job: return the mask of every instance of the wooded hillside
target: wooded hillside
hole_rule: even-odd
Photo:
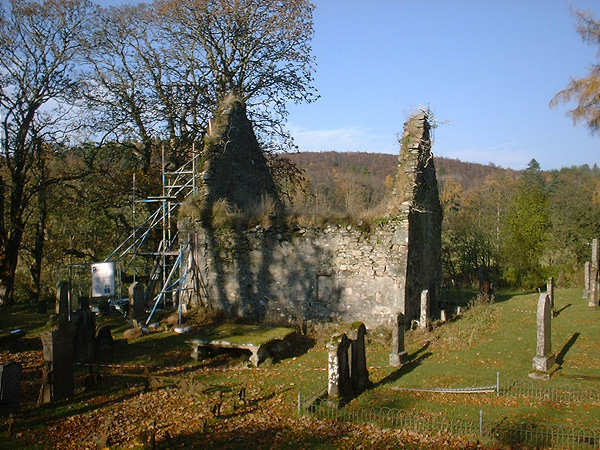
[[[445,281],[452,284],[476,284],[480,267],[486,267],[495,283],[515,287],[535,287],[543,283],[551,275],[563,286],[582,282],[582,264],[590,258],[590,241],[600,235],[600,169],[595,165],[544,171],[534,159],[526,170],[520,171],[438,157],[435,161],[441,202],[444,210],[442,257]],[[390,195],[397,166],[397,154],[323,152],[288,155],[304,172],[307,184],[300,202],[307,216],[352,218],[360,221],[373,221],[385,215],[386,198]]]
[[[331,152],[305,152],[288,155],[293,162],[300,168],[305,171],[305,175],[311,182],[320,183],[331,181],[334,174],[352,171],[370,175],[378,182],[384,183],[386,177],[396,175],[398,155],[394,154],[355,152]],[[435,162],[438,180],[441,184],[450,177],[460,182],[463,187],[468,189],[482,185],[487,176],[495,173],[514,172],[509,169],[504,169],[496,166],[465,162],[455,159],[436,157]]]

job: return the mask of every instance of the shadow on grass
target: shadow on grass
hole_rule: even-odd
[[[51,423],[63,419],[76,416],[97,410],[113,404],[117,404],[139,395],[143,388],[113,397],[101,402],[96,402],[90,401],[98,397],[98,392],[93,390],[82,395],[77,395],[71,399],[60,402],[45,404],[37,408],[31,409],[24,411],[19,421],[19,426],[29,428],[27,429],[45,428]],[[105,394],[106,396],[106,385],[104,385]]]
[[[159,367],[166,366],[174,366],[192,363],[193,361],[190,356],[191,352],[191,347],[186,341],[190,338],[183,334],[160,332],[125,343],[119,343],[113,346],[109,349],[103,350],[95,359],[95,363],[102,364],[129,364],[134,365],[138,364],[155,366]]]
[[[372,384],[369,389],[375,389],[386,384],[394,382],[403,376],[409,373],[417,367],[426,359],[434,354],[431,352],[422,353],[429,347],[430,343],[428,342],[408,357],[408,361],[399,368],[376,383]]]
[[[494,298],[493,302],[496,303],[502,303],[508,301],[514,297],[518,295],[526,294],[529,292],[523,292],[517,293],[512,292],[508,293],[499,293],[494,296]],[[531,293],[535,293],[535,291],[531,291]]]
[[[579,337],[581,333],[577,332],[575,332],[564,345],[556,357],[556,362],[560,365],[562,365],[564,361],[564,358],[570,349],[575,343]]]
[[[310,449],[333,449],[344,448],[339,445],[348,437],[352,425],[342,422],[337,422],[333,425],[323,426],[311,426],[307,423],[296,423],[294,427],[278,420],[273,420],[272,422],[250,421],[236,428],[234,432],[216,424],[212,426],[208,426],[206,432],[200,431],[166,438],[163,442],[157,442],[156,449],[171,448],[202,449],[293,449],[297,448]],[[352,445],[346,448],[354,448],[354,444],[350,444],[346,439],[345,443]],[[368,436],[364,436],[366,441]]]
[[[560,313],[572,305],[570,302],[569,304],[568,304],[564,306],[560,309],[554,312],[554,317],[556,317],[560,315]]]

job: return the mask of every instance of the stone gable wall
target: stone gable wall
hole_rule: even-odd
[[[224,311],[230,315],[277,323],[309,320],[362,321],[369,328],[388,324],[399,311],[405,315],[407,325],[421,317],[421,292],[428,289],[430,296],[430,310],[426,316],[433,318],[439,316],[439,288],[441,280],[441,235],[442,209],[440,205],[428,122],[425,114],[418,114],[405,123],[394,191],[388,207],[388,212],[381,224],[367,231],[350,226],[329,225],[324,228],[267,229],[260,227],[245,231],[228,229],[216,230],[211,226],[183,218],[179,224],[180,236],[192,244],[186,269],[190,274],[186,300],[194,306],[200,304]]]
[[[408,248],[406,227],[401,223],[383,225],[369,233],[350,226],[329,226],[324,229],[301,228],[285,233],[261,228],[245,231],[213,234],[202,229],[192,232],[191,240],[195,242],[193,260],[198,270],[198,274],[208,288],[211,307],[225,311],[231,315],[275,323],[311,320],[352,322],[361,319],[369,328],[384,324],[395,311],[404,310],[404,293]]]

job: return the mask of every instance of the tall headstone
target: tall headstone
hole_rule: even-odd
[[[551,308],[553,311],[555,307],[554,298],[554,292],[555,288],[554,283],[554,278],[552,277],[551,276],[547,283],[547,294],[549,295],[550,299]]]
[[[599,243],[597,238],[592,239],[592,245],[590,281],[590,285],[588,298],[590,307],[598,307],[598,293],[600,281],[599,278],[599,268],[600,264]]]
[[[337,407],[340,401],[351,392],[351,386],[348,359],[348,350],[350,343],[345,333],[333,336],[327,345],[328,355],[328,400],[330,405]]]
[[[92,361],[93,357],[94,344],[96,331],[95,313],[90,309],[89,300],[86,296],[79,299],[79,309],[72,314],[71,322],[75,331],[75,335],[73,340],[74,360],[78,362],[88,363]]]
[[[533,359],[533,366],[534,372],[530,373],[530,377],[534,378],[549,379],[550,374],[556,367],[556,361],[554,353],[552,352],[551,339],[551,324],[552,312],[548,293],[543,293],[539,296],[537,311],[537,340],[536,355]]]
[[[63,320],[59,324],[57,328],[40,334],[43,346],[44,364],[43,401],[45,403],[59,401],[73,396],[74,392],[73,365],[73,336],[70,323]]]
[[[589,298],[590,289],[591,281],[591,264],[588,260],[584,264],[584,285],[583,298]]]
[[[398,312],[392,320],[392,351],[389,355],[389,365],[393,367],[398,367],[406,361],[407,357],[407,352],[405,351],[404,336],[404,314]]]
[[[429,302],[430,304],[429,291],[424,289],[421,294],[421,299],[420,320],[419,325],[422,330],[427,330],[428,326],[429,318]]]
[[[20,383],[22,370],[21,365],[15,362],[8,362],[0,365],[0,415],[7,415],[18,412],[20,404]]]
[[[590,282],[590,288],[588,297],[589,303],[588,303],[590,308],[594,308],[599,306],[598,303],[598,292],[599,288],[598,283],[599,285],[598,280],[596,276],[592,276],[592,278]],[[593,272],[592,275],[594,275]]]
[[[366,328],[362,322],[354,322],[348,334],[348,338],[350,339],[350,366],[349,364],[351,385],[354,392],[361,392],[371,384],[367,367],[366,360],[365,344]]]
[[[56,314],[64,317],[68,317],[69,311],[70,287],[70,282],[61,282],[58,286],[57,293],[56,306],[55,310]]]
[[[130,285],[128,290],[129,296],[129,316],[135,319],[139,319],[145,315],[145,288],[140,282],[135,282]]]

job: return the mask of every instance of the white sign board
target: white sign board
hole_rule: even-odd
[[[92,275],[92,297],[114,296],[115,292],[115,267],[114,262],[104,262],[102,263],[94,263],[91,265]]]

